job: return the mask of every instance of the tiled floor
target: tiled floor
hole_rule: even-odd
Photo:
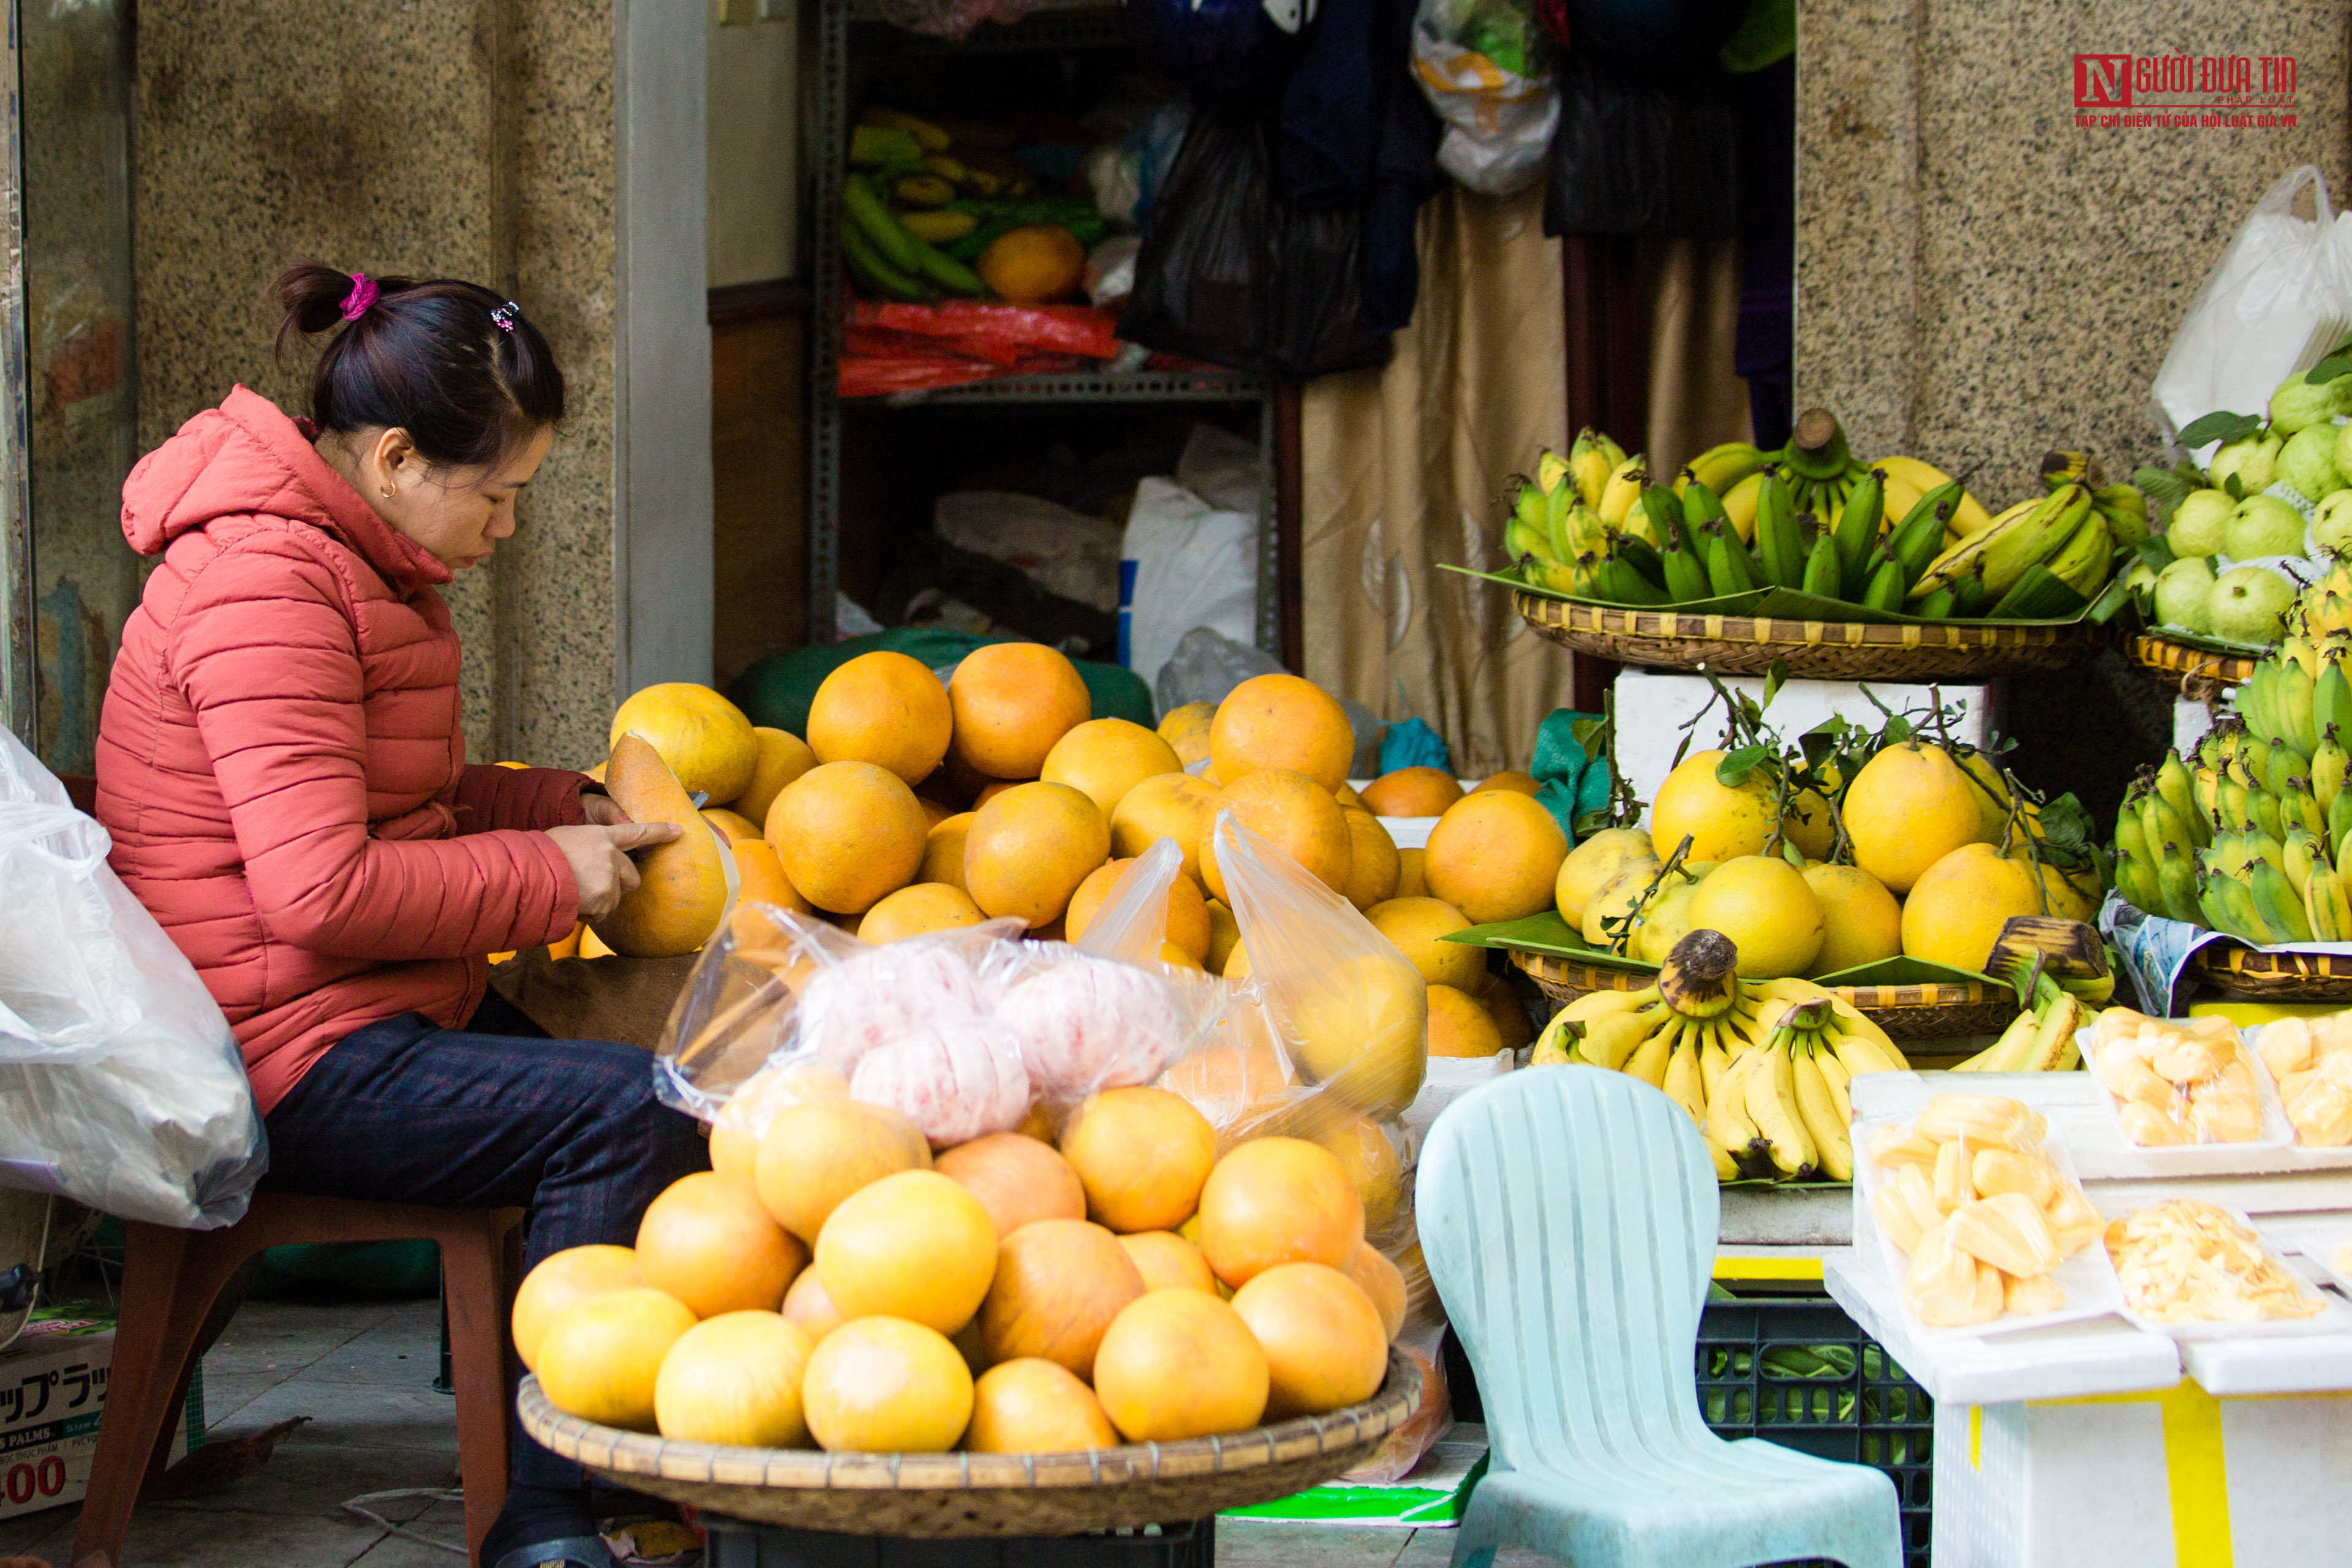
[[[341,1510],[341,1501],[373,1490],[454,1488],[457,1458],[452,1401],[430,1388],[437,1369],[437,1315],[433,1301],[393,1306],[331,1307],[256,1302],[244,1307],[204,1363],[207,1424],[214,1437],[248,1433],[297,1414],[313,1418],[281,1442],[262,1473],[208,1498],[142,1506],[135,1515],[126,1552],[129,1568],[449,1568],[457,1556],[394,1535]],[[1230,1520],[1218,1525],[1218,1563],[1238,1568],[1445,1568],[1453,1547],[1452,1531],[1370,1531]],[[78,1509],[69,1507],[0,1521],[0,1559],[25,1553],[68,1568]],[[444,1542],[463,1542],[462,1511],[457,1503],[406,1500],[376,1507],[383,1517]],[[1537,1568],[1549,1560],[1505,1554],[1502,1568]]]

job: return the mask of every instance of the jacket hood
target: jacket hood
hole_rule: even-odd
[[[268,400],[239,384],[218,408],[198,414],[138,463],[124,484],[121,525],[126,539],[141,555],[159,554],[175,539],[225,517],[266,516],[310,524],[332,536],[362,556],[399,594],[450,581],[451,571],[422,547],[393,530],[313,447],[310,422],[291,419]]]

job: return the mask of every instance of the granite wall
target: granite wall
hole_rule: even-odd
[[[2352,84],[2352,8],[2339,0],[2294,0],[2253,7],[2220,0],[2030,0],[1991,6],[1970,0],[1800,0],[1797,398],[1836,410],[1864,453],[1905,449],[1949,467],[1986,466],[1974,489],[1990,506],[2030,493],[2034,460],[2052,444],[2085,446],[2122,470],[2153,454],[2158,433],[2146,413],[2147,391],[2190,296],[2259,195],[2292,165],[2316,163],[2339,199],[2348,199],[2347,84]],[[2077,125],[2077,54],[2199,57],[2293,57],[2298,79],[2292,128]]]
[[[622,286],[616,271],[615,0],[505,0],[394,7],[338,0],[289,8],[222,0],[143,6],[139,16],[136,216],[142,450],[242,382],[299,409],[308,362],[272,363],[276,314],[262,294],[289,258],[312,256],[352,270],[472,278],[512,295],[551,341],[571,390],[568,426],[524,500],[518,536],[446,591],[467,650],[463,686],[470,752],[582,767],[602,757],[616,675],[615,473]]]

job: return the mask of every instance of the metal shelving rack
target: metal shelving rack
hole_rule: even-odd
[[[873,0],[820,0],[817,23],[817,75],[810,397],[807,635],[812,644],[829,644],[835,637],[839,562],[842,416],[837,374],[843,335],[845,279],[837,242],[850,132],[849,77],[852,26],[886,25]],[[1227,370],[1194,372],[1082,373],[1003,377],[940,391],[864,401],[892,408],[1003,409],[1035,405],[1255,404],[1259,406],[1260,500],[1256,556],[1257,646],[1281,656],[1276,573],[1275,400],[1271,387],[1256,377]],[[1055,5],[1011,25],[983,24],[961,42],[901,32],[896,47],[911,53],[1041,51],[1118,47],[1127,41],[1123,18],[1116,5]]]

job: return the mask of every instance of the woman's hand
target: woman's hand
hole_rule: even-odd
[[[585,825],[552,828],[547,833],[571,867],[575,880],[579,915],[590,921],[607,915],[625,894],[639,886],[639,872],[625,852],[677,840],[681,831],[674,823],[623,823],[615,825]]]
[[[608,795],[583,791],[579,797],[587,824],[597,826],[617,826],[629,823],[633,820]]]

